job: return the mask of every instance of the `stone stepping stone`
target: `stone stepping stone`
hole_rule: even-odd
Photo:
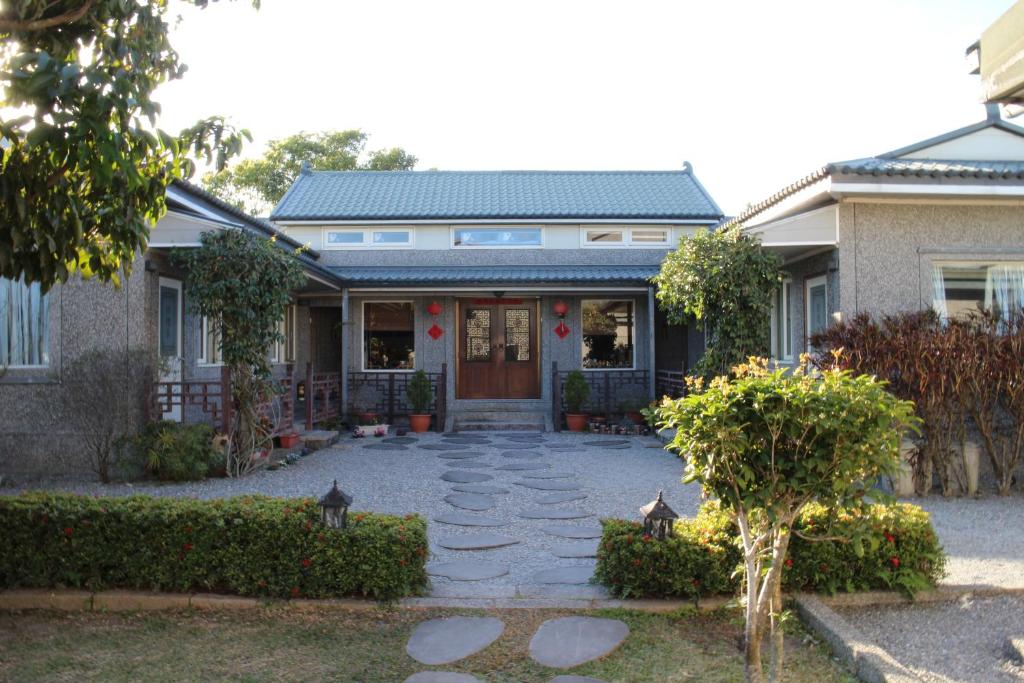
[[[629,634],[629,627],[620,620],[590,617],[564,617],[545,621],[530,641],[529,650],[530,658],[542,665],[554,668],[566,669],[605,656],[618,648]]]
[[[434,671],[427,671],[414,674],[405,679],[404,683],[481,683],[480,679],[468,674],[452,672]],[[596,679],[580,679],[583,680],[598,680]]]
[[[438,458],[445,459],[459,460],[476,458],[481,457],[486,454],[480,452],[464,451],[459,452],[454,452],[442,453],[437,456]]]
[[[508,494],[512,491],[507,488],[493,485],[483,484],[459,484],[452,487],[452,490],[458,492],[484,494],[490,495],[501,494]]]
[[[427,573],[432,576],[439,576],[457,581],[477,581],[500,577],[509,573],[509,565],[468,560],[457,560],[443,563],[427,563],[426,568]]]
[[[479,483],[492,480],[494,478],[492,475],[476,472],[457,470],[449,470],[442,474],[440,478],[445,481],[456,483]]]
[[[572,478],[576,474],[572,472],[560,471],[554,471],[550,472],[539,472],[523,474],[522,476],[526,479],[538,479],[542,480],[561,479]]]
[[[445,496],[444,500],[453,506],[467,510],[482,511],[490,509],[494,507],[496,503],[494,499],[489,496],[483,494],[463,493],[455,493]]]
[[[528,450],[532,449],[536,447],[536,445],[532,443],[519,443],[513,442],[504,444],[503,443],[501,447],[507,450]]]
[[[449,537],[438,540],[437,544],[441,547],[452,550],[479,550],[495,548],[511,545],[519,543],[519,540],[511,537],[497,534],[485,533],[480,534],[466,535]]]
[[[390,437],[382,439],[382,442],[385,443],[405,445],[415,443],[419,440],[412,437]]]
[[[570,675],[559,675],[551,680],[549,683],[607,683],[601,679],[598,679],[590,677]]]
[[[496,470],[507,471],[526,471],[533,470],[548,469],[552,467],[552,465],[548,463],[513,463],[495,467]]]
[[[551,551],[556,557],[565,558],[596,558],[599,544],[599,540],[595,539],[592,541],[557,543],[552,546]]]
[[[597,539],[602,537],[602,528],[598,526],[555,525],[554,525],[543,527],[544,532],[554,536],[573,539]]]
[[[535,480],[522,480],[514,483],[520,486],[537,490],[550,491],[577,491],[581,489],[581,485],[575,482],[567,481]]]
[[[602,440],[583,442],[584,446],[599,447],[630,446],[630,440],[612,439],[607,440]]]
[[[462,526],[479,527],[491,527],[506,526],[508,522],[479,515],[475,515],[459,512],[448,513],[440,514],[434,517],[434,521],[445,524]]]
[[[455,451],[466,450],[470,448],[470,444],[438,443],[430,443],[426,444],[420,444],[418,447],[425,450],[444,451]]]
[[[584,566],[558,567],[539,571],[533,575],[532,580],[537,583],[544,584],[570,584],[577,585],[589,583],[595,568],[591,565]]]
[[[451,463],[446,463],[447,466],[463,469],[484,468],[490,468],[493,466],[489,463],[476,461],[474,460],[458,460]]]
[[[584,448],[575,446],[564,446],[549,445],[545,446],[551,451],[560,452],[583,452],[586,450]]]
[[[541,453],[533,451],[510,451],[508,452],[503,452],[502,456],[507,458],[529,460],[538,459],[542,457]]]
[[[593,516],[593,514],[582,510],[542,508],[523,511],[517,516],[528,519],[542,519],[561,520],[580,519]]]
[[[429,665],[447,664],[467,657],[483,649],[495,641],[503,633],[504,625],[499,619],[491,617],[451,617],[447,618],[429,620],[418,625],[411,635],[406,646],[406,653],[418,662]]]
[[[555,493],[535,500],[536,504],[547,505],[556,504],[586,499],[588,494],[570,491],[566,492]]]
[[[364,449],[386,451],[409,451],[408,447],[403,445],[390,443],[371,443],[363,446]]]
[[[509,441],[527,443],[542,443],[546,440],[540,436],[527,435],[522,436],[510,436],[502,437]]]
[[[485,436],[463,435],[451,435],[443,437],[443,442],[458,442],[475,441],[483,443],[490,443],[490,439]]]

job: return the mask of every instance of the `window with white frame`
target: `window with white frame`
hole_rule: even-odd
[[[323,240],[323,248],[329,250],[333,249],[384,248],[396,248],[409,247],[413,245],[414,234],[412,229],[406,228],[396,229],[342,228],[336,229],[327,227],[324,231]]]
[[[413,303],[408,301],[388,301],[384,302],[365,302],[363,306],[363,362],[365,370],[413,370],[415,363],[415,317]]]
[[[988,310],[1005,319],[1014,311],[1024,310],[1024,262],[952,262],[935,264],[933,270],[933,307],[943,319],[954,319],[981,310]]]
[[[206,316],[202,316],[200,326],[201,330],[200,349],[198,363],[202,365],[219,365],[223,363],[221,345],[221,333],[219,325],[215,324]]]
[[[13,280],[0,278],[0,367],[44,367],[49,364],[48,345],[49,338],[48,297],[42,291],[39,283],[26,284],[23,280]]]
[[[793,359],[792,342],[792,327],[791,322],[792,318],[791,303],[792,281],[787,279],[782,282],[773,299],[772,312],[772,328],[771,349],[772,357],[778,360],[789,360]]]
[[[459,248],[530,248],[543,246],[543,230],[539,227],[511,227],[509,228],[455,228],[452,232],[452,246]]]
[[[276,363],[285,363],[294,362],[295,358],[296,312],[296,306],[290,305],[286,307],[284,316],[278,325],[278,332],[282,339],[278,339],[275,343],[272,355],[272,361]]]
[[[671,246],[671,228],[654,226],[645,226],[643,227],[588,227],[582,228],[582,245],[586,247],[624,247],[628,246],[643,247],[650,247]]]
[[[584,369],[630,369],[634,367],[634,349],[635,331],[634,302],[630,300],[584,299],[581,306],[582,324],[582,364]]]

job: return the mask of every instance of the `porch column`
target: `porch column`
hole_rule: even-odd
[[[648,286],[648,337],[647,341],[648,345],[648,353],[649,357],[648,361],[649,375],[648,379],[649,391],[649,399],[653,401],[656,397],[656,365],[655,342],[655,311],[656,309],[654,288]]]
[[[349,299],[349,291],[347,287],[342,289],[341,354],[341,374],[340,378],[341,388],[341,409],[340,414],[343,420],[348,418],[348,402],[349,387],[348,370],[350,363],[350,351],[351,347],[350,340]]]

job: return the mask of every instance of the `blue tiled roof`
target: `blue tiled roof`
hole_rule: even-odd
[[[349,286],[386,286],[445,285],[450,286],[508,284],[585,284],[589,283],[637,285],[644,284],[660,270],[658,265],[571,266],[553,265],[552,266],[476,267],[332,267],[333,272]]]
[[[299,177],[274,210],[270,218],[277,221],[294,220],[540,219],[548,218],[697,219],[719,220],[723,213],[688,168],[681,171],[614,171],[602,172],[548,171],[346,171],[305,172]]]
[[[875,157],[831,163],[826,168],[832,173],[838,174],[903,176],[965,178],[1014,179],[1024,179],[1024,162],[1018,161],[937,160],[931,159],[906,159]]]

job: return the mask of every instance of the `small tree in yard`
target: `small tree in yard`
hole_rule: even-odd
[[[771,306],[781,275],[778,256],[764,250],[757,241],[746,236],[736,227],[728,230],[702,231],[681,241],[678,249],[667,256],[658,275],[654,277],[659,303],[672,323],[684,323],[691,317],[706,325],[706,350],[694,369],[696,374],[707,379],[728,373],[731,368],[752,356],[765,356],[769,353]]]
[[[707,495],[714,496],[734,519],[742,539],[745,580],[746,615],[745,642],[747,681],[763,681],[760,646],[769,625],[773,641],[770,680],[780,680],[783,660],[783,636],[777,621],[781,613],[781,579],[794,522],[806,504],[816,501],[832,509],[843,507],[854,515],[877,478],[896,471],[900,439],[905,428],[917,426],[911,403],[895,398],[873,377],[829,369],[816,376],[782,370],[769,371],[766,359],[751,359],[749,363],[734,368],[734,379],[719,376],[704,390],[702,380],[694,380],[691,395],[675,401],[666,398],[658,413],[664,426],[678,428],[672,446],[688,461],[686,480],[699,482]],[[856,552],[862,552],[861,537],[850,538]]]
[[[269,351],[273,343],[283,341],[278,326],[291,300],[291,292],[305,283],[305,275],[297,258],[278,247],[273,239],[262,238],[245,231],[227,229],[201,235],[201,247],[187,252],[175,252],[175,259],[186,269],[189,296],[196,313],[207,317],[220,339],[223,362],[229,368],[234,409],[227,451],[227,471],[230,477],[245,474],[254,467],[256,453],[270,445],[272,435],[259,414],[260,401],[277,390],[271,379]]]

